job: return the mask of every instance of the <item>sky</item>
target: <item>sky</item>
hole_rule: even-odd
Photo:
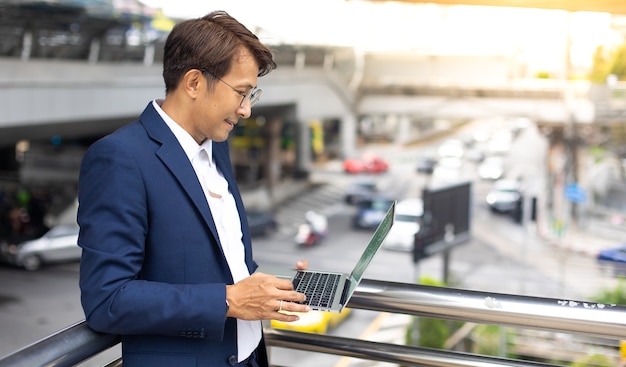
[[[571,41],[571,61],[575,66],[590,67],[592,55],[597,46],[617,43],[616,36],[610,29],[611,15],[603,13],[579,12],[569,14],[565,11],[471,6],[448,6],[432,4],[412,4],[396,2],[371,2],[359,0],[323,0],[305,1],[283,0],[213,0],[209,1],[185,0],[140,0],[148,6],[162,9],[166,16],[177,18],[199,17],[213,10],[225,10],[254,32],[264,43],[316,44],[348,46],[367,51],[390,51],[417,52],[433,54],[467,54],[498,55],[517,58],[540,69],[550,70],[564,67],[568,29]]]

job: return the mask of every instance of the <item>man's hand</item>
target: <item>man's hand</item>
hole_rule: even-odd
[[[226,297],[229,304],[229,310],[227,316],[245,320],[269,320],[273,319],[285,322],[297,321],[300,318],[296,315],[288,314],[278,311],[299,312],[307,312],[311,310],[308,306],[297,303],[305,300],[305,295],[294,291],[291,280],[278,278],[272,275],[261,273],[254,273],[249,277],[244,279],[233,285],[226,285]],[[301,260],[296,263],[296,269],[301,270],[306,270],[309,263],[305,260]]]

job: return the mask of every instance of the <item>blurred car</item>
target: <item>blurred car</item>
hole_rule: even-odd
[[[284,322],[276,320],[271,320],[271,327],[279,329],[285,329],[295,331],[322,334],[336,327],[350,315],[352,311],[350,308],[344,308],[341,312],[311,311],[304,313],[296,313],[301,318],[297,321],[293,322]]]
[[[521,185],[517,180],[501,179],[494,182],[492,189],[489,192],[486,197],[486,201],[493,212],[507,213],[516,210],[520,204],[522,199],[522,190]]]
[[[18,243],[3,243],[0,247],[0,257],[4,262],[21,267],[27,270],[32,271],[36,270],[47,264],[63,262],[80,261],[82,251],[78,244],[78,239],[79,227],[75,224],[63,224],[55,226],[45,233],[42,237]]]
[[[453,157],[445,157],[438,160],[438,163],[435,168],[432,174],[433,179],[440,183],[450,183],[457,182],[461,180],[463,176],[463,172],[462,168],[464,163],[462,159]]]
[[[510,149],[512,145],[513,141],[513,135],[510,131],[504,130],[499,131],[495,132],[487,143],[487,150],[490,155],[506,154]]]
[[[419,221],[423,214],[423,203],[422,199],[416,198],[408,198],[398,202],[395,213],[395,221],[383,243],[383,247],[391,250],[406,251],[411,252],[414,246],[415,236],[420,231],[420,226]]]
[[[267,236],[276,231],[278,227],[278,224],[271,212],[253,209],[251,210],[246,210],[247,219],[250,231],[250,235],[253,237]]]
[[[377,192],[377,184],[375,180],[366,179],[362,180],[358,180],[351,183],[349,185],[346,189],[344,199],[347,204],[353,205],[357,204],[361,201],[371,196]]]
[[[485,158],[486,156],[484,150],[480,147],[475,145],[465,150],[464,158],[469,161],[479,163],[477,162],[482,162]]]
[[[353,218],[352,223],[354,228],[369,229],[375,229],[381,222],[389,208],[395,200],[386,196],[376,195],[377,196],[372,196],[360,202],[357,206],[357,211]]]
[[[476,143],[484,143],[488,141],[491,135],[491,131],[488,129],[483,127],[481,128],[475,129],[472,134],[472,138],[475,144]]]
[[[343,163],[343,167],[345,172],[352,174],[365,173],[370,173],[377,174],[387,172],[389,168],[389,163],[382,158],[375,155],[364,155],[361,159],[351,158],[345,159]]]
[[[439,159],[437,165],[438,168],[443,167],[449,169],[455,169],[457,170],[462,168],[463,166],[463,160],[459,158],[453,157],[445,157]]]
[[[596,259],[600,265],[608,270],[615,276],[626,276],[626,244],[621,244],[623,245],[613,248],[605,249],[600,251],[597,255]]]
[[[465,151],[465,145],[462,140],[458,139],[448,139],[442,143],[439,147],[437,151],[439,156],[443,158],[443,157],[456,158],[463,158]]]
[[[504,158],[500,156],[490,156],[485,158],[483,162],[478,166],[478,173],[480,178],[487,180],[497,180],[503,177],[504,173]]]
[[[423,157],[418,160],[417,164],[416,171],[420,173],[432,174],[437,164],[437,159],[433,157]]]

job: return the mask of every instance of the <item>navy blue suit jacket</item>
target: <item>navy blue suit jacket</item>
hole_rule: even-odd
[[[88,150],[82,163],[79,184],[79,203],[78,220],[80,227],[79,244],[83,250],[80,268],[81,299],[87,322],[96,331],[122,335],[122,354],[125,367],[144,366],[228,366],[232,356],[237,356],[236,319],[226,318],[225,286],[233,281],[207,201],[191,163],[174,135],[150,103],[141,115],[140,119],[95,142]],[[245,249],[245,260],[251,274],[258,265],[253,261],[250,236],[242,200],[233,175],[227,142],[213,142],[213,154],[216,164],[228,182],[239,212]]]

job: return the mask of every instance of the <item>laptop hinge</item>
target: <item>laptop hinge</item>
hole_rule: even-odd
[[[350,286],[350,279],[348,278],[346,278],[342,293],[340,300],[340,304],[344,307],[347,302],[346,303],[346,298],[347,298]]]

